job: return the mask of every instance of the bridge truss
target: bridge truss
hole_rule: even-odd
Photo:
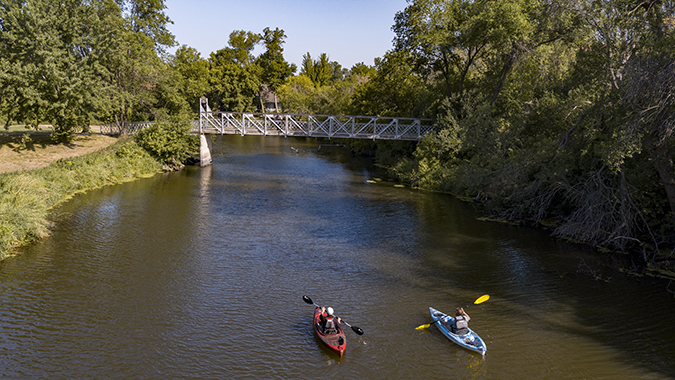
[[[432,119],[384,117],[360,116],[283,114],[267,113],[211,112],[207,102],[202,101],[200,103],[200,116],[198,125],[194,128],[202,134],[223,134],[291,136],[310,137],[400,140],[417,141],[430,131],[434,130]]]

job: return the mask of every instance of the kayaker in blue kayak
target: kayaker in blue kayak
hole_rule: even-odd
[[[334,316],[334,311],[332,307],[321,307],[321,314],[319,318],[319,323],[321,327],[324,334],[338,334],[338,328],[341,322],[341,318]]]
[[[468,323],[471,317],[466,313],[462,307],[456,307],[456,316],[454,317],[447,316],[440,321],[444,324],[449,328],[452,333],[460,335],[466,334],[468,331]]]

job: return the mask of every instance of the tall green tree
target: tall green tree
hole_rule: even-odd
[[[8,122],[12,120],[37,127],[38,123],[51,123],[54,127],[53,133],[56,138],[67,139],[76,128],[86,128],[94,112],[101,106],[107,86],[101,79],[100,53],[107,40],[98,36],[106,30],[104,23],[109,6],[104,2],[83,2],[79,0],[56,1],[48,0],[11,1],[0,3],[0,40],[2,44],[0,51],[0,61],[4,62],[1,83],[7,98],[4,112]]]
[[[261,69],[261,82],[268,85],[272,91],[276,91],[284,82],[287,78],[294,74],[297,68],[295,64],[290,64],[284,59],[283,52],[283,45],[287,37],[285,33],[282,29],[277,28],[273,30],[266,28],[263,31],[262,40],[266,50],[255,61]]]
[[[173,37],[166,28],[166,23],[170,22],[164,13],[165,6],[162,0],[143,1],[81,0],[34,0],[20,1],[10,0],[0,4],[0,31],[3,48],[0,52],[0,60],[7,63],[1,79],[3,87],[11,88],[12,101],[5,103],[7,119],[29,124],[50,123],[54,125],[54,135],[66,140],[75,129],[86,127],[94,117],[102,121],[114,120],[123,129],[126,122],[134,118],[146,120],[153,115],[153,91],[162,77],[163,63],[158,56],[158,52],[173,44]]]
[[[209,84],[209,62],[201,57],[200,53],[195,49],[186,45],[182,45],[177,50],[170,62],[171,67],[179,76],[179,82],[177,83],[179,96],[185,100],[194,113],[199,112],[199,98],[207,94],[211,88]]]
[[[304,55],[300,74],[307,76],[317,88],[327,85],[333,77],[333,66],[326,53],[322,53],[317,60],[313,60],[309,52]]]
[[[212,90],[209,94],[209,98],[214,108],[228,111],[241,112],[246,111],[250,112],[256,110],[255,99],[261,83],[261,68],[255,62],[253,51],[256,45],[262,38],[257,34],[240,30],[231,32],[228,46],[211,54],[209,59],[210,85]]]
[[[154,43],[155,49],[160,53],[164,53],[168,47],[176,45],[175,36],[168,30],[167,25],[173,23],[165,13],[167,7],[164,0],[114,0],[121,9],[131,32],[144,35],[150,38]]]
[[[414,0],[406,9],[397,13],[393,29],[396,33],[395,50],[407,52],[414,63],[414,70],[428,80],[440,79],[445,96],[461,98],[464,91],[477,86],[484,82],[482,86],[491,88],[492,94],[491,102],[495,102],[513,68],[525,57],[541,46],[552,43],[562,38],[570,36],[576,29],[580,20],[574,17],[576,11],[564,0],[518,0],[508,1],[488,0],[479,2],[463,0]]]
[[[255,59],[253,52],[256,46],[260,41],[262,37],[258,34],[249,31],[237,30],[230,33],[228,43],[229,46],[222,48],[211,54],[210,62],[220,63],[231,62],[243,67],[247,67],[254,63]]]
[[[157,117],[158,85],[166,79],[165,64],[158,54],[175,44],[175,37],[167,30],[167,24],[171,22],[164,12],[166,8],[163,0],[114,0],[118,7],[115,18],[111,17],[110,25],[115,27],[111,38],[114,42],[111,48],[103,53],[103,65],[107,71],[106,79],[115,90],[109,96],[112,106],[107,109],[101,118],[114,120],[122,134],[126,134],[126,124],[130,121],[139,121],[152,120]]]

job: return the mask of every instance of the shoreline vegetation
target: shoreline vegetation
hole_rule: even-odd
[[[0,173],[0,261],[16,253],[16,248],[29,244],[49,235],[51,223],[48,212],[59,204],[69,199],[76,194],[104,186],[125,182],[154,175],[162,171],[162,164],[141,148],[130,138],[120,138],[114,143],[95,152],[75,157],[59,158],[47,167],[31,170]]]
[[[189,156],[198,149],[198,140],[187,133],[188,128],[183,123],[158,123],[158,124],[133,137],[105,137],[105,142],[98,150],[82,155],[76,155],[87,147],[75,144],[78,140],[74,140],[70,154],[55,153],[53,148],[50,156],[53,161],[50,165],[32,170],[23,170],[0,173],[0,261],[14,254],[17,248],[34,242],[49,235],[52,223],[49,212],[56,206],[77,194],[101,187],[149,177],[162,172],[180,169]],[[9,143],[0,145],[0,156],[7,156]],[[44,151],[51,146],[46,141],[43,146],[33,148],[37,151]],[[37,135],[28,134],[34,141]],[[64,144],[51,144],[59,146]]]

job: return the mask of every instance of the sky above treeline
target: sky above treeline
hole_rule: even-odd
[[[198,50],[203,58],[208,58],[211,53],[228,46],[230,32],[237,30],[243,30],[261,34],[265,27],[283,29],[287,36],[284,46],[284,58],[300,67],[304,54],[309,53],[315,59],[322,53],[327,53],[331,61],[336,61],[345,68],[350,68],[357,63],[374,64],[374,59],[383,56],[387,51],[392,49],[394,34],[391,29],[396,12],[404,10],[407,5],[407,0],[245,0],[208,0],[204,1],[182,0],[166,0],[166,13],[173,22],[168,29],[174,34],[179,45],[187,45]],[[261,46],[253,53],[257,55],[264,51]]]

